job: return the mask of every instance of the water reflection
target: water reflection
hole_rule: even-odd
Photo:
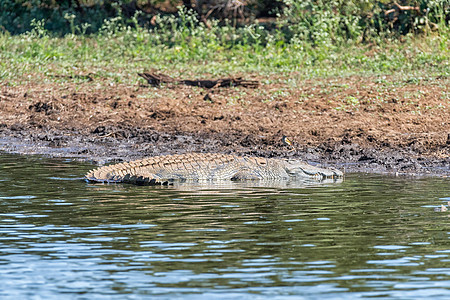
[[[244,183],[227,186],[183,185],[172,187],[143,187],[127,185],[102,185],[85,183],[80,177],[93,166],[72,161],[4,155],[0,159],[0,258],[0,297],[21,298],[53,298],[70,295],[88,298],[120,298],[145,295],[187,298],[271,298],[325,297],[329,298],[372,297],[411,298],[423,297],[449,298],[450,253],[448,213],[435,213],[433,208],[447,202],[449,197],[449,178],[402,178],[372,175],[349,175],[342,183],[308,184],[296,186],[251,185]]]

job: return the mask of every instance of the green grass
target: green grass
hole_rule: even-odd
[[[176,77],[202,76],[207,74],[212,77],[238,75],[243,73],[258,74],[268,77],[270,82],[270,74],[290,74],[295,71],[298,78],[334,77],[356,75],[369,76],[383,74],[400,74],[404,80],[419,80],[429,77],[450,75],[450,31],[447,27],[438,32],[430,32],[420,35],[408,35],[401,41],[394,39],[380,39],[376,42],[363,43],[354,41],[343,43],[325,43],[321,46],[307,41],[293,40],[287,42],[276,32],[265,31],[261,26],[254,25],[238,28],[214,25],[209,29],[190,15],[186,15],[179,20],[174,17],[158,20],[160,26],[151,30],[123,25],[118,18],[105,22],[100,32],[93,35],[80,35],[68,34],[63,37],[54,37],[46,31],[42,22],[33,22],[34,29],[26,34],[11,36],[7,34],[0,34],[0,81],[12,85],[22,84],[31,81],[39,82],[72,81],[85,81],[87,78],[73,76],[83,74],[105,79],[108,84],[136,84],[139,80],[135,73],[145,70],[154,69]],[[295,79],[290,85],[297,84]]]

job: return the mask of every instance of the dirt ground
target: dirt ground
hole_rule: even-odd
[[[293,73],[292,77],[269,78],[254,76],[247,79],[260,80],[259,88],[239,87],[226,87],[209,89],[178,84],[166,84],[155,88],[142,82],[137,85],[119,85],[97,78],[76,82],[73,77],[56,83],[31,83],[13,86],[5,82],[0,84],[0,150],[25,154],[39,154],[87,159],[100,163],[133,159],[151,155],[182,153],[193,151],[228,153],[269,157],[297,157],[313,164],[332,165],[349,172],[367,172],[450,176],[450,118],[449,77],[440,77],[410,81],[383,76],[298,80]],[[295,148],[281,143],[284,134],[293,141]]]

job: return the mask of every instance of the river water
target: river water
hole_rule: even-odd
[[[426,297],[450,299],[450,213],[435,212],[434,208],[450,202],[450,178],[414,178],[358,174],[348,174],[343,182],[322,184],[301,183],[279,186],[234,183],[227,185],[184,185],[172,187],[149,187],[114,184],[91,184],[82,180],[82,175],[95,166],[70,160],[2,154],[0,158],[0,299],[140,299],[144,298],[221,299],[337,299],[383,297],[409,299]]]

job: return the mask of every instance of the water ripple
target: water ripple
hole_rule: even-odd
[[[0,160],[0,231],[0,298],[13,299],[28,298],[121,299],[128,298],[237,299],[281,299],[322,298],[339,299],[373,297],[400,299],[426,297],[449,299],[450,255],[448,213],[434,212],[433,208],[448,201],[449,178],[404,178],[374,175],[351,174],[341,183],[287,185],[277,186],[265,184],[233,183],[221,185],[181,185],[174,187],[144,187],[125,185],[97,185],[84,182],[81,177],[92,166],[71,161],[1,155]]]

